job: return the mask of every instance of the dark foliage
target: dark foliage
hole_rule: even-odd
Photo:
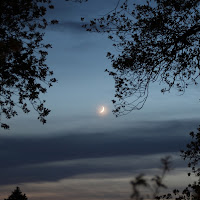
[[[171,169],[171,159],[168,155],[168,157],[161,159],[162,167],[162,171],[161,175],[156,175],[152,178],[150,180],[146,178],[143,174],[138,175],[135,179],[136,180],[131,181],[133,192],[131,196],[131,198],[138,200],[149,199],[156,199],[160,191],[160,189],[164,188],[168,188],[167,187],[163,182],[167,172],[169,172]],[[144,193],[144,188],[147,191],[145,192]]]
[[[179,93],[183,93],[190,84],[197,84],[200,73],[199,55],[200,51],[200,13],[199,0],[147,0],[145,4],[135,5],[133,0],[123,0],[118,2],[117,6],[113,10],[102,17],[90,21],[90,24],[84,26],[88,31],[108,33],[108,38],[114,42],[114,45],[119,52],[119,55],[108,52],[107,56],[112,62],[113,71],[105,70],[115,79],[116,97],[113,101],[115,108],[113,111],[116,116],[126,114],[136,109],[141,109],[147,99],[149,91],[149,87],[151,83],[158,82],[164,85],[161,92],[165,93],[175,87]]]
[[[170,194],[173,199],[180,200],[199,200],[200,198],[200,169],[198,166],[198,164],[200,160],[200,128],[197,128],[198,132],[197,133],[191,132],[190,135],[192,137],[192,141],[188,144],[186,150],[181,150],[181,157],[185,160],[189,160],[188,165],[188,166],[191,170],[192,171],[188,173],[188,176],[195,175],[195,176],[197,179],[198,180],[193,183],[189,184],[186,188],[182,190],[182,192],[176,189],[173,192],[173,194]],[[157,197],[157,199],[167,199],[165,194],[161,196]]]
[[[28,199],[24,193],[23,195],[19,187],[16,187],[16,188],[12,193],[7,199],[3,199],[6,200],[28,200]]]
[[[148,199],[153,199],[164,200],[168,199],[183,200],[200,200],[200,169],[198,165],[200,160],[200,128],[199,126],[197,133],[191,132],[190,135],[192,137],[192,141],[188,144],[187,145],[186,150],[181,150],[181,156],[184,160],[188,160],[188,166],[191,170],[192,171],[188,173],[188,176],[194,175],[196,177],[196,181],[190,184],[181,191],[177,189],[175,189],[170,193],[162,195],[160,195],[160,189],[165,188],[167,187],[163,184],[163,180],[166,174],[170,169],[170,161],[168,157],[166,160],[166,158],[162,160],[163,164],[163,172],[161,176],[157,175],[152,179],[150,181],[142,175],[137,176],[134,181],[130,182],[133,188],[133,193],[131,197],[137,200]],[[143,193],[144,189],[148,190],[150,192],[145,195]]]
[[[46,87],[51,87],[52,83],[56,82],[56,78],[49,78],[54,74],[45,63],[47,53],[46,49],[51,48],[51,45],[43,43],[44,30],[48,25],[57,23],[57,20],[47,21],[45,17],[47,9],[52,9],[55,7],[51,4],[51,0],[0,0],[0,79],[0,123],[2,128],[7,129],[9,128],[8,124],[3,123],[3,118],[9,119],[17,115],[18,115],[16,108],[18,107],[23,110],[24,114],[30,112],[28,105],[29,102],[38,113],[38,118],[42,123],[46,122],[45,118],[49,113],[51,111],[44,106],[45,101],[40,99],[39,95],[47,91]]]
[[[181,153],[182,153],[181,156],[184,160],[189,160],[188,167],[191,168],[193,173],[197,175],[196,176],[200,177],[200,169],[196,167],[198,166],[197,165],[200,160],[200,126],[197,130],[199,131],[197,133],[191,132],[190,135],[192,139],[192,140],[188,145],[187,143],[187,148],[186,150],[182,150]],[[189,173],[188,175],[190,175]]]

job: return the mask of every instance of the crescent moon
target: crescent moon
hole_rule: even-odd
[[[102,113],[104,112],[104,106],[102,106],[102,110],[99,112]]]

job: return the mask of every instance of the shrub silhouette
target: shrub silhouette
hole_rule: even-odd
[[[197,181],[195,181],[187,186],[181,191],[177,189],[175,189],[170,193],[169,193],[162,195],[159,194],[161,188],[167,188],[167,186],[163,183],[164,177],[165,177],[167,173],[171,168],[171,164],[170,157],[167,157],[161,160],[162,164],[162,173],[161,175],[157,175],[151,179],[150,180],[146,178],[143,174],[141,174],[135,177],[135,178],[131,183],[133,190],[131,197],[137,200],[150,199],[155,199],[162,200],[166,199],[185,200],[200,200],[200,169],[198,166],[198,164],[200,160],[200,125],[198,129],[197,128],[197,133],[191,132],[190,133],[191,138],[192,138],[191,142],[187,144],[186,149],[187,150],[181,150],[181,154],[180,156],[185,160],[189,160],[188,165],[188,167],[192,170],[186,175],[190,176],[194,174],[197,179]],[[150,193],[145,195],[143,192],[144,189],[150,191]]]
[[[162,159],[161,158],[162,167],[162,171],[161,175],[156,175],[150,179],[148,179],[143,175],[145,174],[139,174],[139,175],[135,177],[135,179],[131,181],[131,183],[133,191],[131,197],[132,198],[137,200],[150,199],[154,199],[158,197],[159,193],[161,188],[167,188],[167,187],[163,182],[163,180],[166,175],[166,173],[170,171],[171,167],[171,158],[172,157],[168,156]],[[144,189],[148,191],[146,192],[150,191],[146,195],[143,191]]]

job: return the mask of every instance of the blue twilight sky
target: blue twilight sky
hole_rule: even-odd
[[[17,117],[8,121],[11,127],[9,131],[0,130],[1,134],[0,147],[0,158],[2,162],[0,169],[1,174],[0,185],[0,192],[3,197],[7,197],[10,192],[18,184],[31,200],[44,199],[99,199],[129,199],[131,192],[129,182],[134,175],[142,171],[152,174],[159,165],[160,157],[170,154],[174,154],[174,165],[178,168],[169,177],[171,185],[184,178],[184,165],[179,158],[179,151],[188,141],[188,133],[198,127],[200,107],[199,100],[199,86],[189,88],[183,96],[178,96],[175,91],[164,95],[160,93],[161,85],[151,85],[149,97],[143,109],[116,119],[111,112],[113,108],[111,101],[114,95],[114,81],[103,71],[107,68],[111,70],[111,64],[106,57],[107,51],[114,51],[112,44],[105,35],[86,32],[81,26],[80,18],[85,17],[86,21],[93,17],[98,17],[111,10],[116,4],[118,0],[92,0],[86,3],[79,4],[62,0],[54,0],[55,10],[48,13],[48,18],[57,18],[60,22],[57,26],[49,27],[46,32],[45,41],[50,43],[54,46],[49,52],[47,63],[53,70],[58,81],[48,92],[44,97],[47,101],[47,106],[52,110],[47,119],[47,124],[43,125],[37,120],[37,113],[33,112],[28,115],[22,113]],[[104,116],[99,116],[97,112],[100,106],[105,106],[109,112]],[[174,174],[179,175],[177,179],[173,179]]]

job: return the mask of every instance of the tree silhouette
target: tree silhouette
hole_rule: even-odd
[[[151,179],[150,180],[146,178],[143,174],[141,174],[135,177],[135,178],[131,183],[133,190],[131,197],[137,200],[150,199],[154,199],[163,200],[167,199],[184,200],[200,200],[200,169],[198,165],[200,160],[200,125],[198,129],[197,128],[197,133],[191,132],[190,135],[192,139],[190,143],[187,144],[186,149],[187,150],[181,150],[181,156],[184,160],[188,160],[188,166],[191,170],[192,171],[187,174],[189,176],[193,175],[196,177],[196,181],[193,182],[188,185],[181,191],[179,189],[175,189],[170,193],[165,194],[161,195],[159,193],[161,188],[167,188],[163,181],[165,177],[167,172],[171,169],[171,164],[170,157],[165,157],[167,158],[162,159],[162,173],[161,175],[157,175]],[[143,194],[144,189],[149,191],[149,193],[145,194]]]
[[[0,123],[2,128],[7,129],[9,128],[8,124],[3,123],[3,118],[9,119],[17,115],[18,115],[16,108],[17,106],[25,113],[31,112],[26,103],[30,103],[34,109],[38,112],[38,118],[42,123],[46,122],[45,118],[49,113],[51,111],[44,106],[45,101],[40,99],[39,95],[47,91],[46,87],[51,87],[56,80],[55,78],[50,78],[53,74],[53,73],[46,64],[47,49],[52,47],[50,44],[44,44],[43,41],[44,34],[43,30],[50,24],[54,24],[58,22],[54,20],[49,21],[45,19],[45,16],[47,9],[52,9],[55,7],[51,4],[51,0],[0,0],[0,79]]]
[[[105,70],[114,78],[116,91],[115,96],[116,97],[113,101],[115,107],[113,113],[117,116],[126,114],[136,109],[141,109],[146,101],[148,96],[150,83],[158,82],[165,85],[160,92],[164,93],[175,87],[179,93],[183,93],[190,84],[198,84],[197,80],[200,74],[199,53],[200,55],[200,17],[199,0],[148,0],[143,4],[135,5],[133,1],[123,0],[119,0],[117,6],[111,11],[102,17],[91,20],[89,24],[84,25],[87,31],[96,32],[107,33],[109,39],[111,39],[119,54],[107,52],[107,57],[111,60],[113,71]]]
[[[19,187],[16,187],[16,188],[12,193],[7,199],[3,199],[6,200],[28,200],[28,199],[24,193],[23,195]]]
[[[173,192],[173,194],[167,194],[172,198],[178,200],[199,200],[200,198],[200,169],[198,166],[198,164],[200,160],[200,126],[197,130],[197,133],[191,132],[190,135],[192,139],[192,141],[186,145],[186,150],[181,150],[181,157],[185,160],[189,160],[188,165],[188,166],[191,170],[192,171],[188,173],[188,176],[195,175],[195,176],[197,179],[198,180],[191,184],[190,184],[184,189],[183,189],[181,193],[179,190],[175,189]],[[158,196],[157,199],[167,199],[167,196],[165,195],[160,195],[162,196]]]

